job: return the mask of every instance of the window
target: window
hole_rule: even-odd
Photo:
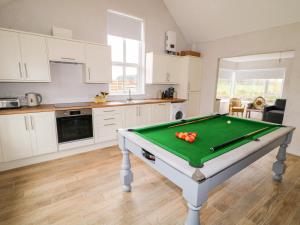
[[[112,11],[108,11],[108,35],[107,37],[108,43],[111,47],[112,51],[112,82],[110,85],[110,92],[114,94],[127,94],[129,89],[134,93],[139,94],[144,92],[143,65],[144,52],[143,49],[144,44],[143,41],[143,20],[129,16]]]
[[[281,68],[282,69],[274,69],[252,70],[220,70],[219,75],[218,85],[217,92],[217,98],[226,99],[235,97],[239,98],[244,101],[253,101],[256,97],[261,96],[265,98],[268,103],[273,103],[276,99],[281,97],[283,88],[285,74],[285,70]]]

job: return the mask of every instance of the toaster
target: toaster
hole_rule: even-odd
[[[0,109],[6,109],[19,108],[21,107],[20,100],[17,98],[0,98]]]

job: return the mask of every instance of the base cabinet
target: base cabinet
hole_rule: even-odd
[[[0,116],[0,140],[3,157],[3,161],[5,162],[14,160],[33,156],[30,130],[30,126],[27,114],[17,114],[19,115]]]
[[[123,125],[122,120],[123,122],[123,117],[122,112],[124,111],[120,108],[114,107],[110,108],[96,109],[93,109],[93,117],[94,131],[95,143],[100,143],[105,141],[109,141],[117,139],[117,129],[121,128]]]
[[[161,123],[170,121],[170,116],[171,104],[169,103],[158,103],[160,104],[155,104],[151,105],[151,123]]]
[[[21,114],[0,116],[0,142],[2,153],[4,163],[5,162],[29,157],[57,151],[57,144],[55,124],[54,116],[54,112],[47,112],[43,113],[39,113]]]

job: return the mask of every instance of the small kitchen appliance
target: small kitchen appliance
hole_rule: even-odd
[[[21,107],[20,100],[16,97],[13,97],[9,98],[0,98],[0,109],[6,109],[19,108]]]
[[[25,96],[27,100],[27,105],[30,107],[37,106],[41,104],[42,100],[42,96],[40,94],[31,92],[30,93],[26,93]]]

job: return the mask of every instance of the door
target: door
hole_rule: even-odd
[[[190,117],[195,117],[200,115],[200,92],[189,92],[188,96],[189,96],[187,104],[188,104],[187,109],[187,116]]]
[[[47,38],[46,40],[48,45],[49,57],[50,61],[66,62],[81,63],[85,63],[85,49],[84,44],[75,41],[65,40],[53,38]]]
[[[167,82],[172,83],[178,83],[179,75],[179,67],[181,62],[180,61],[180,57],[174,56],[166,56],[167,79],[166,77],[167,81]]]
[[[29,157],[33,155],[32,151],[29,119],[27,114],[19,114],[15,115],[1,116],[0,119],[0,142],[2,150],[4,161],[10,161],[24,158]]]
[[[137,126],[138,109],[138,106],[134,105],[135,106],[126,106],[124,110],[124,127],[127,128]]]
[[[49,67],[48,52],[47,54],[46,40],[45,38],[33,35],[21,34],[20,35],[21,52],[25,75],[27,81],[47,82],[51,82]]]
[[[189,83],[189,91],[193,92],[197,92],[200,91],[201,87],[201,78],[202,68],[201,59],[198,57],[189,57],[189,79],[188,77]]]
[[[55,124],[56,124],[54,112],[43,112],[39,113],[33,113],[29,115],[31,132],[32,145],[33,149],[33,155],[38,155],[45,154],[58,151],[57,150],[57,145],[56,128]]]
[[[151,78],[153,79],[148,79],[152,81],[151,83],[167,83],[167,77],[166,56],[164,55],[158,55],[151,53],[150,53],[153,58],[152,59],[152,65],[148,64],[147,65],[152,67],[151,74],[148,75],[153,77]]]
[[[110,83],[112,80],[112,74],[111,55],[111,48],[108,46],[103,46],[90,44],[86,44],[86,82],[89,83]]]
[[[23,74],[21,62],[20,47],[18,38],[18,34],[14,32],[4,31],[0,31],[0,81],[20,81],[24,78]]]
[[[151,123],[151,105],[145,104],[147,105],[138,105],[137,108],[138,111],[137,124],[139,126],[147,125]]]
[[[159,123],[168,122],[170,119],[170,103],[158,103],[160,104],[155,104],[151,105],[151,123]]]

